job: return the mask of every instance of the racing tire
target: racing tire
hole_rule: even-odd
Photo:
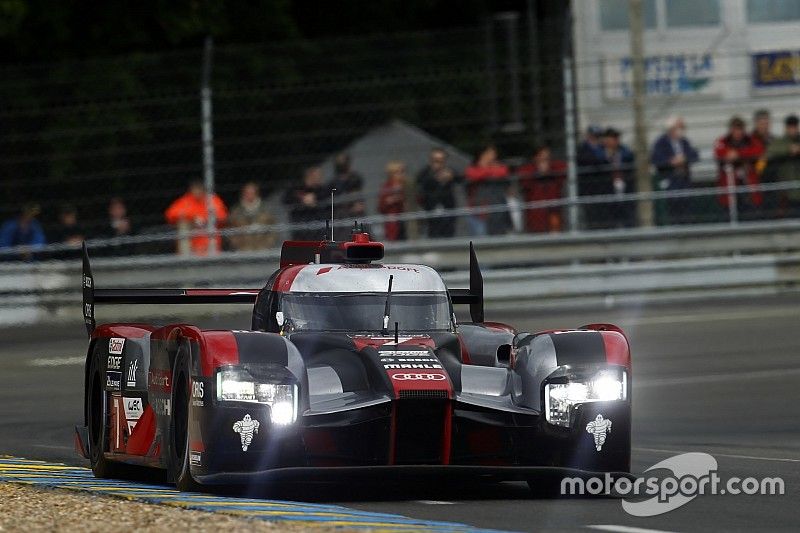
[[[188,492],[200,491],[201,486],[192,478],[189,457],[190,390],[190,358],[186,346],[181,346],[177,352],[173,369],[172,406],[172,415],[170,419],[170,446],[169,479],[173,480],[178,490]]]
[[[100,366],[100,357],[93,354],[89,375],[90,376],[87,391],[87,414],[90,464],[94,476],[98,478],[117,478],[124,477],[125,472],[122,464],[109,461],[104,454],[108,437],[108,414],[107,410],[108,402],[108,395],[103,384],[103,378]]]

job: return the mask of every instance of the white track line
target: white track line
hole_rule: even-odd
[[[642,325],[676,324],[679,323],[699,323],[719,321],[744,320],[762,318],[780,318],[791,316],[796,313],[796,309],[783,307],[779,308],[760,309],[748,311],[736,311],[704,314],[682,315],[669,315],[645,317],[627,317],[621,318],[617,321],[619,325],[631,326]]]
[[[53,358],[39,358],[29,361],[29,365],[34,366],[42,367],[65,366],[81,365],[85,363],[85,356],[73,356],[75,357]]]
[[[671,533],[670,531],[626,526],[609,524],[607,525],[597,524],[595,525],[588,525],[585,527],[592,529],[604,531],[624,533]]]
[[[652,378],[654,379],[642,378],[633,381],[635,387],[648,387],[669,386],[689,384],[708,383],[731,381],[737,381],[753,379],[764,379],[800,375],[800,368],[791,368],[787,369],[775,369],[739,372],[735,372],[668,378]]]
[[[417,503],[428,505],[453,505],[457,502],[448,501],[426,500],[418,500]]]
[[[790,458],[781,458],[757,456],[733,454],[716,453],[712,451],[705,453],[709,453],[715,457],[721,457],[739,459],[778,462],[800,463],[800,459]],[[675,455],[687,453],[691,451],[684,450],[664,449],[640,447],[637,447],[633,450],[640,451],[662,453]]]

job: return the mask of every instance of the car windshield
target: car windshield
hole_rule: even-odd
[[[289,331],[338,331],[371,332],[382,331],[386,293],[284,293],[281,300],[281,309],[285,322],[285,328]],[[399,323],[399,330],[416,332],[431,331],[446,331],[452,329],[449,300],[445,292],[417,292],[411,293],[393,292],[391,298],[389,328],[393,333],[395,321]]]

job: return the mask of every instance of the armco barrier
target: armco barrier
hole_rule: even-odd
[[[484,273],[487,305],[492,308],[545,307],[572,305],[602,305],[628,299],[643,300],[727,295],[743,291],[760,294],[800,288],[800,222],[786,221],[714,226],[645,229],[552,235],[526,235],[475,239],[475,244]],[[277,266],[278,250],[253,253],[230,253],[211,258],[182,258],[170,256],[99,258],[93,261],[96,283],[100,287],[260,286]],[[79,314],[80,288],[80,263],[76,260],[41,263],[0,264],[0,324],[39,321]],[[462,238],[448,240],[393,243],[387,246],[386,262],[421,262],[441,269],[450,287],[467,286],[467,244]]]

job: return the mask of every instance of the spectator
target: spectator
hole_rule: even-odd
[[[791,181],[800,186],[800,146],[800,120],[797,115],[788,115],[785,120],[785,127],[784,136],[771,142],[766,152],[768,163],[761,180],[770,182],[781,181],[786,182]],[[780,216],[800,217],[800,189],[791,189],[768,195],[765,201],[775,215]]]
[[[129,237],[135,233],[134,228],[128,216],[126,205],[121,197],[114,197],[109,201],[108,210],[108,221],[101,234],[105,238]],[[107,251],[109,255],[132,255],[134,252],[134,246],[128,242],[123,244],[114,244],[108,247]]]
[[[86,239],[87,233],[85,229],[78,222],[78,215],[77,210],[74,206],[67,204],[63,204],[59,211],[59,222],[55,229],[51,232],[51,242],[79,246]]]
[[[207,190],[202,182],[195,180],[190,183],[187,192],[172,203],[165,212],[166,221],[170,224],[177,226],[179,231],[197,231],[206,229],[209,215]],[[203,256],[208,254],[210,239],[207,233],[200,233],[190,238],[189,249],[193,255]],[[223,225],[227,218],[228,214],[227,208],[220,197],[215,194],[211,196],[217,226]],[[221,240],[219,235],[215,235],[216,250],[221,250]]]
[[[601,175],[606,194],[613,194],[619,196],[636,192],[636,185],[633,172],[634,154],[628,147],[620,142],[621,132],[613,128],[608,128],[604,135],[604,163],[605,170]],[[631,201],[620,201],[603,205],[606,206],[604,216],[599,220],[601,227],[610,227],[614,228],[627,227],[634,227],[636,223],[636,203]]]
[[[386,166],[387,178],[380,189],[378,211],[384,215],[395,215],[404,213],[406,209],[406,190],[407,184],[406,169],[404,163],[397,161],[390,161]],[[385,231],[385,238],[391,241],[402,240],[406,240],[406,229],[405,222],[400,220],[389,220],[384,223]]]
[[[259,186],[254,182],[247,182],[241,189],[239,203],[232,209],[230,219],[230,226],[240,228],[274,224],[275,219],[268,207],[261,199]],[[232,249],[239,251],[247,251],[258,250],[273,247],[276,243],[276,235],[270,231],[259,230],[259,232],[231,235],[229,239]]]
[[[323,222],[327,218],[330,205],[327,195],[329,190],[323,183],[322,170],[317,166],[311,166],[304,171],[303,182],[288,189],[284,196],[284,204],[289,208],[289,218],[291,223],[298,224],[317,222]],[[293,240],[319,240],[326,237],[323,230],[303,228],[292,230],[291,235]]]
[[[774,137],[771,132],[771,116],[769,111],[765,109],[759,109],[754,113],[753,118],[754,127],[751,135],[761,143],[765,150],[774,139]],[[755,170],[760,178],[767,164],[766,152],[764,152],[755,163]]]
[[[751,135],[757,140],[766,148],[767,148],[774,138],[771,132],[771,116],[769,111],[765,109],[758,109],[753,116],[753,130]]]
[[[685,123],[682,117],[672,116],[666,120],[666,131],[655,141],[651,153],[651,163],[655,167],[658,190],[673,191],[685,190],[691,188],[691,180],[690,165],[698,161],[699,157],[698,151],[694,148],[685,136]],[[668,223],[677,223],[686,221],[691,212],[690,198],[669,198],[665,202]]]
[[[730,119],[728,133],[716,141],[714,148],[714,152],[719,168],[718,186],[722,188],[746,185],[755,186],[759,185],[759,178],[755,169],[755,163],[764,152],[764,147],[758,139],[746,133],[744,120],[737,116]],[[762,191],[753,190],[737,194],[738,210],[746,216],[752,216],[756,209],[761,207],[763,200]],[[729,208],[729,196],[726,192],[718,196],[719,203],[725,208]]]
[[[330,188],[336,190],[336,195],[337,199],[336,206],[341,216],[345,218],[353,218],[362,217],[365,213],[365,204],[363,196],[363,179],[360,174],[352,170],[350,154],[345,153],[339,153],[334,160],[334,168],[335,174],[329,184]],[[342,202],[337,201],[343,196]]]
[[[488,144],[476,153],[472,163],[465,171],[469,204],[473,208],[483,208],[490,206],[506,205],[506,193],[509,183],[509,168],[498,160],[498,152],[494,145]],[[502,234],[506,232],[510,223],[508,213],[505,209],[501,211],[488,213],[480,211],[469,216],[468,220],[471,234],[477,236]]]
[[[593,196],[607,193],[608,189],[603,183],[603,167],[605,163],[603,141],[604,130],[594,124],[587,128],[583,141],[577,146],[576,161],[578,168],[578,191],[580,196]],[[605,204],[586,204],[583,209],[585,227],[590,227],[602,220],[607,210]]]
[[[417,174],[417,188],[419,196],[419,204],[426,212],[439,214],[436,218],[430,218],[427,222],[427,236],[433,238],[445,238],[454,236],[456,219],[452,216],[442,215],[447,210],[452,209],[456,207],[455,186],[459,179],[454,170],[447,165],[448,154],[443,148],[435,148],[430,151],[428,164]]]
[[[0,227],[0,249],[21,246],[27,246],[17,255],[1,255],[2,259],[18,259],[26,261],[34,259],[34,250],[46,244],[45,235],[41,226],[36,218],[40,212],[40,207],[36,204],[24,204],[18,216],[5,222]]]
[[[518,169],[523,196],[526,202],[555,200],[562,199],[567,167],[566,162],[559,160],[553,160],[550,146],[542,145],[535,149],[530,163],[524,165]],[[526,214],[526,230],[532,232],[560,232],[563,226],[562,219],[562,205],[533,209],[527,209]]]

